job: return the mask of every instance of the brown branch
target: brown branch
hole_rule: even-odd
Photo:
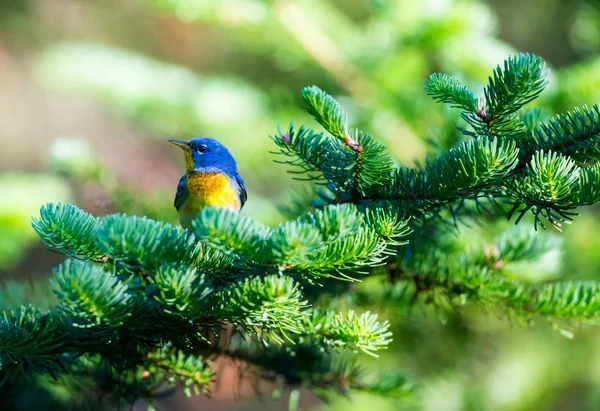
[[[346,134],[345,139],[345,144],[354,151],[358,154],[360,154],[364,151],[362,145],[355,140],[348,134]]]

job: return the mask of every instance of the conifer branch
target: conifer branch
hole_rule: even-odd
[[[344,141],[348,133],[348,129],[346,116],[340,104],[329,95],[316,86],[310,86],[304,88],[301,93],[303,97],[308,104],[305,108],[308,113],[312,116],[332,135]]]
[[[556,151],[568,156],[580,165],[592,162],[596,162],[600,157],[600,150],[598,145],[600,134],[600,107],[596,104],[589,108],[586,105],[580,108],[576,108],[572,111],[553,117],[548,122],[538,123],[533,132],[533,139],[527,142],[532,149]]]
[[[323,91],[316,86],[309,86],[302,89],[302,95],[308,104],[305,108],[326,130],[358,155],[362,154],[363,146],[357,140],[350,135],[348,128],[346,116],[340,104],[328,94]]]
[[[389,332],[389,323],[385,321],[381,323],[377,321],[377,315],[366,312],[358,317],[352,309],[345,315],[334,315],[330,312],[323,312],[318,310],[314,310],[312,316],[306,320],[309,325],[307,329],[314,330],[311,336],[312,341],[319,340],[326,346],[337,348],[344,347],[349,347],[354,350],[359,350],[371,356],[378,357],[374,352],[380,349],[385,349],[391,340],[391,332]]]
[[[299,284],[289,277],[284,277],[277,275],[271,275],[263,278],[256,277],[236,283],[219,293],[218,298],[219,311],[215,317],[227,319],[229,323],[238,324],[247,331],[256,332],[259,338],[267,337],[279,343],[283,342],[275,332],[280,332],[285,338],[287,333],[302,333],[301,320],[308,314],[306,310],[307,304],[301,293]]]
[[[544,285],[535,292],[533,300],[534,302],[531,310],[537,314],[545,317],[598,323],[600,320],[600,283],[596,281],[568,281]]]
[[[156,289],[156,293],[153,297],[165,306],[164,311],[169,314],[181,314],[193,318],[202,316],[207,310],[207,305],[211,303],[209,298],[214,290],[208,279],[194,267],[189,267],[183,270],[181,266],[170,264],[164,264],[158,268],[154,276],[149,276],[149,282],[155,285]]]
[[[482,307],[493,310],[501,315],[509,315],[530,319],[542,317],[553,323],[557,321],[569,321],[598,322],[598,312],[597,289],[600,283],[593,281],[557,281],[538,286],[525,281],[519,281],[514,271],[525,270],[556,250],[559,245],[553,236],[539,242],[537,232],[517,228],[507,232],[496,239],[492,244],[475,246],[449,253],[447,247],[420,252],[415,249],[408,258],[399,260],[403,277],[413,283],[411,287],[405,288],[405,292],[409,292],[421,301],[443,306],[451,305],[460,306],[469,301],[477,301]]]
[[[286,163],[301,168],[301,172],[318,172],[318,181],[334,194],[330,199],[325,193],[311,203],[316,206],[333,202],[358,203],[365,201],[386,201],[405,211],[404,216],[418,217],[414,222],[426,221],[447,208],[456,217],[467,200],[474,200],[479,210],[483,201],[495,204],[508,199],[513,205],[507,216],[518,212],[517,223],[529,211],[535,216],[535,225],[545,228],[544,219],[559,229],[563,222],[571,220],[577,206],[590,204],[597,199],[589,187],[596,177],[593,168],[585,171],[585,183],[580,185],[577,177],[580,171],[577,166],[595,163],[600,158],[594,144],[600,117],[597,107],[567,113],[545,123],[537,122],[543,117],[535,109],[520,113],[520,109],[538,97],[547,84],[547,71],[541,59],[531,54],[521,54],[507,59],[503,65],[496,68],[484,92],[485,98],[478,101],[469,88],[454,78],[441,74],[431,75],[424,89],[438,101],[448,103],[463,110],[462,118],[471,126],[471,130],[463,130],[467,136],[474,137],[416,169],[395,166],[383,147],[366,143],[373,137],[356,132],[358,141],[365,139],[361,156],[352,157],[323,135],[301,128],[302,133],[295,133],[292,126],[288,133],[281,133],[273,139],[287,158]],[[309,105],[308,111],[327,130],[339,137],[347,130],[345,114],[331,96],[313,86],[302,91]],[[347,170],[353,178],[342,178],[341,170]],[[565,156],[555,159],[548,150]]]
[[[510,56],[504,63],[503,67],[497,66],[489,80],[488,84],[484,91],[486,105],[488,114],[491,118],[490,122],[499,117],[514,113],[524,106],[537,98],[548,84],[545,64],[540,58],[532,54],[521,54],[514,56]]]
[[[398,198],[405,200],[420,200],[438,202],[446,202],[464,197],[475,196],[480,192],[491,191],[504,179],[508,176],[517,163],[518,150],[514,142],[495,139],[480,138],[470,140],[444,154],[432,162],[428,163],[423,170],[415,170],[403,168],[398,169],[397,182],[398,186],[393,188]]]
[[[127,286],[114,275],[103,270],[101,266],[93,265],[82,262],[68,260],[54,271],[55,283],[54,289],[61,304],[61,309],[65,311],[73,321],[70,325],[80,328],[88,328],[96,326],[117,327],[121,326],[132,317],[131,306],[134,305],[133,296],[129,294]]]
[[[485,203],[509,202],[513,208],[497,208],[520,223],[527,212],[534,214],[534,228],[546,220],[557,227],[573,218],[577,207],[600,202],[600,153],[596,146],[600,128],[600,108],[580,108],[544,122],[540,110],[520,110],[540,95],[547,83],[545,66],[539,57],[517,54],[495,69],[481,99],[460,81],[443,74],[433,74],[425,89],[435,100],[459,108],[469,129],[461,129],[468,139],[414,168],[398,166],[387,149],[367,132],[349,128],[346,114],[335,99],[314,85],[301,91],[309,112],[328,134],[293,126],[273,137],[283,159],[296,175],[320,185],[308,212],[272,228],[239,213],[207,207],[195,217],[192,232],[150,218],[118,214],[96,218],[72,205],[48,204],[32,224],[45,246],[70,257],[54,270],[52,282],[57,304],[47,314],[30,307],[4,312],[0,320],[0,384],[31,376],[80,376],[81,389],[111,391],[120,402],[152,397],[164,383],[171,387],[179,380],[187,394],[207,394],[214,374],[209,360],[223,355],[249,364],[257,377],[277,380],[287,388],[305,387],[322,394],[334,390],[345,394],[354,389],[385,395],[400,395],[408,390],[406,380],[400,373],[368,379],[354,363],[354,354],[375,356],[391,342],[390,324],[370,312],[340,311],[335,302],[381,298],[456,307],[471,302],[500,313],[528,320],[541,316],[552,323],[599,321],[598,282],[552,280],[540,285],[525,279],[523,273],[544,259],[551,259],[559,245],[554,237],[544,237],[520,225],[488,244],[461,245],[446,238],[440,225],[459,218],[475,219]],[[370,273],[387,273],[381,294],[361,295],[357,284],[347,283]]]
[[[145,271],[149,271],[163,263],[193,264],[199,258],[201,245],[196,242],[193,237],[180,227],[175,227],[169,224],[159,222],[143,217],[120,215],[112,215],[103,218],[96,231],[96,243],[111,260],[117,260],[122,264],[139,267]]]
[[[473,93],[469,87],[463,84],[458,80],[446,74],[440,73],[433,73],[426,82],[425,90],[435,101],[449,104],[453,107],[462,109],[468,112],[476,112],[479,108],[478,100],[474,97]]]
[[[13,368],[30,373],[29,364],[35,364],[39,373],[67,372],[62,358],[79,359],[80,371],[101,378],[111,380],[110,389],[120,399],[133,395],[151,397],[162,382],[180,379],[187,393],[206,393],[213,374],[204,358],[215,353],[209,342],[219,338],[223,327],[228,324],[265,346],[291,344],[295,341],[309,341],[325,350],[349,350],[374,355],[390,342],[387,322],[380,322],[371,314],[341,316],[330,310],[324,310],[320,321],[311,321],[314,312],[303,295],[301,284],[289,274],[304,276],[348,276],[347,272],[382,262],[389,253],[387,247],[400,243],[399,238],[407,234],[406,222],[396,218],[389,208],[374,207],[366,212],[351,204],[329,207],[272,229],[228,210],[205,209],[195,223],[196,236],[173,226],[146,218],[112,215],[97,220],[73,206],[59,207],[48,205],[43,208],[43,223],[34,221],[48,246],[79,258],[67,260],[54,271],[53,285],[58,301],[58,308],[50,316],[36,317],[30,326],[40,326],[38,334],[31,334],[41,361],[32,353],[20,358],[9,349],[2,349],[1,377],[10,378]],[[8,312],[0,326],[0,348],[6,341],[13,347],[23,325]],[[368,223],[386,222],[381,228],[369,228]],[[74,252],[74,250],[96,249],[97,254]],[[83,231],[77,218],[88,222]],[[44,320],[54,328],[46,332]],[[291,353],[282,349],[280,355],[290,357]],[[103,372],[106,364],[117,369]],[[82,239],[74,235],[81,231],[86,235]],[[107,256],[98,260],[89,256]],[[45,352],[53,356],[45,360]]]
[[[149,375],[159,373],[164,374],[163,378],[168,380],[172,383],[177,378],[182,385],[184,393],[189,397],[193,394],[203,394],[208,395],[210,392],[210,385],[214,379],[214,371],[210,368],[211,362],[206,360],[201,356],[186,354],[182,351],[176,349],[169,344],[159,350],[148,353],[146,361],[148,370],[143,370]]]
[[[50,204],[40,209],[40,218],[33,218],[32,226],[39,236],[44,244],[52,249],[63,253],[68,256],[75,258],[88,258],[92,260],[102,260],[105,256],[98,248],[95,243],[95,238],[94,231],[97,225],[98,220],[89,214],[78,208],[69,204],[64,205],[60,204]]]
[[[308,215],[282,225],[275,229],[270,229],[236,213],[225,210],[205,209],[198,216],[194,224],[196,238],[237,261],[237,266],[272,272],[293,271],[305,276],[340,276],[347,279],[353,279],[344,272],[364,273],[361,268],[382,264],[388,254],[388,247],[397,242],[399,238],[407,234],[406,222],[399,221],[392,209],[389,218],[394,220],[394,225],[388,222],[387,231],[381,235],[369,226],[356,206],[349,204],[336,206],[332,205]],[[347,219],[343,225],[348,225],[351,229],[341,225],[341,218]],[[383,209],[379,209],[379,218],[383,218],[381,214]]]
[[[527,126],[517,113],[522,107],[536,99],[548,84],[546,66],[540,58],[531,54],[521,54],[507,58],[502,66],[497,66],[484,90],[484,97],[477,99],[466,85],[448,75],[436,73],[431,75],[424,89],[437,101],[450,104],[463,110],[462,117],[472,129],[459,128],[466,136],[510,137],[519,138],[527,133]]]
[[[48,373],[55,376],[65,368],[68,359],[62,356],[64,341],[60,332],[60,326],[51,315],[41,313],[36,309],[30,306],[26,307],[22,306],[17,311],[11,310],[3,312],[0,318],[0,386],[10,378],[25,378],[34,373]]]

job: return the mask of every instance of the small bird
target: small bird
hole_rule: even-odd
[[[227,148],[215,139],[202,137],[192,139],[186,142],[181,140],[170,140],[168,141],[184,150],[186,172],[180,179],[174,201],[174,205],[178,212],[180,223],[184,228],[191,229],[193,221],[198,213],[205,207],[227,208],[237,211],[241,210],[247,198],[244,182],[238,172],[236,161]]]

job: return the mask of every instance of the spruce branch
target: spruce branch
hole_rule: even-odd
[[[105,257],[103,252],[97,246],[95,242],[95,230],[99,220],[78,208],[70,204],[59,204],[49,204],[41,208],[40,213],[40,218],[34,218],[32,222],[32,226],[46,246],[73,258],[81,258],[95,260],[101,260]]]
[[[197,243],[199,239],[177,228],[145,218],[112,215],[100,219],[88,235],[109,259],[101,263],[68,260],[54,271],[54,287],[58,300],[56,323],[61,327],[60,338],[69,337],[69,346],[60,346],[68,355],[81,358],[82,371],[94,376],[88,382],[111,381],[106,388],[119,398],[133,400],[135,396],[151,397],[162,382],[174,382],[178,377],[190,392],[206,392],[212,373],[201,356],[188,354],[186,350],[215,353],[208,345],[210,339],[219,337],[220,326],[227,323],[264,344],[291,344],[292,340],[311,341],[320,346],[364,352],[372,355],[391,341],[387,322],[378,322],[373,314],[337,316],[335,311],[324,311],[327,321],[311,322],[312,311],[303,295],[301,285],[290,276],[276,273],[259,276],[253,259],[246,259],[243,264],[233,263],[239,254],[251,255],[246,240],[254,238],[262,251],[262,266],[280,267],[281,261],[293,262],[309,271],[322,272],[342,270],[349,264],[362,268],[365,264],[353,261],[357,255],[371,262],[383,259],[387,245],[394,243],[407,232],[405,222],[393,217],[396,210],[379,206],[362,210],[350,203],[320,210],[275,228],[268,228],[250,220],[235,219],[224,210],[207,210],[196,220],[196,230],[213,242]],[[217,261],[228,274],[214,277],[204,260]],[[231,233],[228,223],[240,228],[241,237],[230,239],[219,232]],[[377,230],[367,225],[376,221],[385,221],[385,227]],[[291,352],[278,348],[281,356],[291,356]],[[326,255],[331,260],[323,262],[318,255]],[[146,351],[157,344],[161,349]],[[307,383],[311,377],[307,374],[304,378]],[[222,257],[227,251],[232,257]],[[345,249],[355,250],[346,255]]]
[[[451,150],[427,166],[425,170],[425,180],[429,185],[428,194],[433,197],[456,196],[458,191],[475,191],[479,187],[483,187],[492,183],[497,183],[504,179],[516,165],[518,150],[514,142],[496,139],[479,138],[470,140]],[[447,176],[453,175],[451,179]]]
[[[145,217],[118,215],[111,215],[103,218],[96,231],[96,243],[110,259],[118,261],[122,264],[138,267],[145,271],[151,271],[161,264],[168,262],[190,265],[197,261],[201,252],[201,245],[181,227],[175,227],[169,224],[155,221]]]
[[[169,314],[178,314],[182,313],[189,317],[193,318],[204,315],[209,311],[207,306],[211,303],[209,297],[214,290],[206,276],[193,267],[188,267],[184,269],[179,265],[165,264],[158,268],[154,276],[149,276],[149,281],[155,285],[157,291],[153,296],[156,300],[165,305],[165,312]]]
[[[285,160],[275,160],[276,162],[287,164],[300,170],[290,169],[288,173],[299,175],[303,174],[307,174],[306,178],[295,177],[296,179],[313,181],[317,183],[323,178],[322,174],[323,164],[326,158],[319,153],[331,151],[331,140],[323,138],[323,133],[316,133],[312,130],[305,128],[302,124],[297,131],[291,122],[287,131],[283,133],[280,127],[278,130],[278,135],[270,136],[281,151],[271,153],[287,156]]]
[[[391,340],[392,333],[389,330],[389,321],[377,322],[378,315],[366,312],[359,316],[354,311],[350,310],[346,315],[340,314],[335,315],[330,311],[326,312],[318,310],[314,310],[311,317],[308,317],[305,321],[309,330],[313,330],[310,335],[312,341],[319,341],[326,346],[337,348],[347,348],[360,351],[374,357],[379,357],[375,352],[381,349],[385,349]]]
[[[194,233],[200,242],[231,257],[233,262],[241,266],[249,264],[265,262],[269,260],[269,250],[265,248],[265,242],[271,232],[270,228],[241,214],[225,210],[219,210],[212,208],[206,208],[199,213],[193,224],[194,228]]]
[[[381,395],[401,395],[407,384],[400,374],[365,380],[350,354],[376,355],[391,342],[390,324],[368,311],[360,315],[349,309],[341,313],[336,304],[360,295],[360,284],[341,283],[337,279],[356,281],[356,275],[384,273],[388,276],[378,297],[454,307],[473,301],[483,308],[530,321],[539,316],[551,322],[598,322],[598,281],[557,281],[555,272],[541,266],[543,260],[556,267],[558,240],[518,227],[489,242],[466,245],[448,238],[440,226],[451,218],[476,217],[484,202],[511,201],[508,217],[518,213],[517,223],[531,210],[536,226],[546,219],[556,226],[573,217],[576,207],[600,202],[600,156],[596,146],[600,113],[598,106],[578,109],[543,122],[541,111],[520,109],[537,98],[547,84],[544,62],[532,55],[517,55],[495,69],[481,99],[457,79],[441,74],[431,75],[425,90],[436,100],[459,108],[470,129],[463,132],[471,138],[459,143],[415,168],[399,167],[387,149],[367,132],[349,128],[347,117],[338,101],[314,85],[302,91],[307,110],[329,134],[292,126],[272,137],[284,161],[300,176],[319,185],[307,213],[272,228],[234,211],[205,208],[195,219],[192,232],[149,218],[119,214],[96,218],[71,205],[46,205],[32,224],[45,244],[71,258],[54,270],[53,286],[59,304],[47,315],[30,308],[4,313],[0,321],[0,377],[7,381],[21,375],[81,375],[90,388],[111,391],[120,399],[151,398],[164,383],[183,385],[187,395],[207,392],[214,375],[209,359],[225,356],[246,362],[258,376],[282,382],[288,388],[306,387],[318,392],[360,390]],[[532,269],[547,270],[544,284],[537,284],[526,274]],[[413,233],[409,224],[422,226]],[[438,226],[429,217],[440,217]]]
[[[503,66],[497,66],[484,90],[484,96],[477,100],[469,88],[457,80],[447,75],[436,73],[432,75],[426,83],[425,89],[436,101],[446,103],[463,110],[461,116],[472,129],[458,128],[467,136],[509,137],[519,138],[528,133],[528,126],[525,121],[517,112],[524,106],[537,98],[548,84],[546,66],[540,58],[532,54],[518,54],[505,60]]]
[[[558,115],[552,118],[547,122],[538,123],[533,132],[533,139],[526,141],[530,150],[536,149],[556,151],[568,156],[579,165],[590,163],[594,163],[600,159],[599,139],[600,135],[600,107],[596,104],[589,108],[585,106],[573,109],[573,111]]]
[[[462,130],[472,138],[416,168],[396,167],[384,148],[365,133],[354,131],[357,140],[361,142],[364,151],[358,155],[350,155],[325,136],[302,128],[302,133],[294,133],[293,129],[274,138],[288,164],[301,167],[301,171],[318,175],[317,181],[335,195],[320,194],[311,204],[319,208],[329,203],[355,203],[387,201],[404,211],[402,216],[415,217],[414,223],[426,222],[448,209],[456,220],[469,200],[473,200],[477,211],[485,209],[485,203],[496,205],[508,198],[513,205],[507,216],[518,212],[518,223],[528,210],[534,214],[536,227],[547,220],[556,228],[573,216],[575,207],[591,204],[598,199],[590,185],[596,179],[595,168],[580,169],[576,166],[587,166],[596,162],[598,151],[594,144],[600,117],[599,107],[577,109],[540,124],[543,114],[534,108],[522,112],[518,111],[539,96],[547,84],[546,67],[539,57],[529,54],[520,54],[509,58],[495,69],[484,92],[485,98],[478,101],[468,87],[447,75],[433,74],[427,82],[425,90],[437,100],[464,109],[462,116],[472,127],[472,131]],[[303,95],[309,104],[309,112],[328,130],[339,137],[347,131],[345,114],[332,97],[313,86],[304,90]],[[546,153],[562,154],[560,158]]]
[[[349,134],[346,115],[341,106],[334,98],[316,86],[309,86],[302,89],[302,95],[304,99],[308,104],[305,108],[307,112],[313,116],[328,132],[338,139],[349,148],[358,154],[362,153],[363,149],[362,145]]]
[[[533,304],[530,309],[537,314],[545,317],[570,320],[576,320],[584,322],[598,322],[600,319],[600,283],[596,281],[567,281],[543,285],[533,296]]]
[[[290,338],[286,333],[298,333],[302,331],[301,322],[306,313],[307,302],[303,299],[299,284],[290,277],[277,275],[271,275],[264,277],[256,277],[235,283],[225,289],[218,294],[218,318],[223,318],[233,324],[241,327],[246,331],[255,333],[263,342],[267,343],[267,338],[279,343],[284,343],[279,334],[289,340]]]
[[[270,243],[274,259],[281,262],[284,267],[288,267],[297,266],[307,262],[312,256],[316,255],[324,250],[326,245],[318,228],[311,224],[301,221],[296,221],[287,222],[273,230],[270,237]]]
[[[376,195],[387,188],[393,183],[393,179],[395,167],[393,160],[386,147],[376,141],[371,135],[355,129],[353,133],[355,140],[359,142],[363,148],[360,156],[358,156],[354,167],[348,171],[352,173],[353,177],[353,183],[351,192],[355,198],[359,197],[368,198]]]
[[[258,270],[275,272],[290,271],[309,277],[323,277],[338,276],[342,278],[351,279],[345,272],[365,273],[363,268],[382,264],[389,252],[389,247],[401,237],[407,234],[406,222],[398,221],[395,213],[389,217],[386,235],[379,235],[377,231],[368,226],[360,210],[355,205],[346,204],[330,206],[281,225],[274,230],[259,224],[248,218],[227,210],[206,209],[201,212],[194,223],[196,238],[239,262],[239,267],[251,268]],[[344,223],[353,227],[351,231],[340,225],[343,217]]]
[[[509,220],[516,210],[520,213],[517,222],[521,219],[526,212],[531,210],[535,217],[535,225],[539,222],[543,225],[539,217],[541,216],[545,218],[558,228],[561,221],[570,220],[573,213],[568,212],[578,204],[574,203],[576,196],[572,194],[578,189],[580,168],[576,166],[574,161],[555,152],[548,152],[538,151],[533,157],[527,167],[525,175],[519,177],[510,183],[513,196],[513,207],[508,214]]]
[[[351,130],[350,133],[355,141],[359,142],[362,148],[361,154],[356,154],[348,150],[341,144],[311,130],[306,130],[303,126],[296,132],[292,123],[287,132],[283,133],[279,129],[279,134],[272,138],[281,150],[275,154],[281,154],[287,157],[283,162],[299,170],[290,172],[306,176],[297,179],[307,179],[326,186],[330,190],[337,194],[338,202],[359,197],[367,198],[388,187],[393,181],[393,175],[395,168],[393,160],[384,146],[374,140],[372,136],[359,130]],[[352,178],[346,178],[350,174]]]
[[[364,213],[367,226],[374,228],[378,236],[380,237],[391,246],[397,247],[409,243],[405,238],[411,233],[411,229],[409,225],[409,219],[403,219],[400,217],[404,215],[405,210],[401,210],[387,202],[375,203],[363,208]]]
[[[60,332],[60,326],[50,314],[43,314],[32,306],[22,306],[16,310],[5,311],[0,318],[0,387],[10,378],[26,378],[35,373],[49,373],[54,377],[66,367],[67,361],[62,355],[65,343]]]
[[[308,104],[305,108],[308,113],[312,116],[330,133],[334,136],[343,140],[348,133],[347,121],[346,116],[340,104],[328,94],[316,86],[310,86],[304,88],[301,93],[303,98]]]
[[[298,218],[298,221],[309,223],[317,228],[323,237],[324,241],[328,243],[342,240],[347,237],[352,235],[360,228],[362,223],[361,216],[354,205],[350,204],[341,204],[343,205],[330,206],[315,210],[314,212],[308,213]]]
[[[466,141],[457,147],[443,154],[420,169],[398,168],[395,180],[396,184],[389,189],[386,195],[402,204],[402,208],[408,208],[412,216],[421,217],[429,214],[436,215],[446,206],[451,206],[453,202],[461,203],[465,200],[489,196],[503,197],[502,187],[506,182],[507,178],[518,163],[518,149],[515,142],[493,138],[480,137]]]
[[[575,202],[579,205],[591,205],[600,202],[600,163],[597,163],[590,167],[581,167],[579,174],[578,187],[575,193],[577,197]]]
[[[426,82],[425,90],[435,101],[449,104],[453,107],[462,109],[469,112],[476,112],[479,107],[478,101],[474,96],[470,88],[458,80],[446,74],[440,73],[433,73]]]
[[[410,292],[422,301],[443,307],[449,305],[460,306],[469,301],[475,301],[488,310],[492,310],[501,315],[509,315],[528,320],[541,317],[555,324],[560,321],[598,322],[598,302],[597,294],[599,285],[598,281],[553,281],[539,286],[519,279],[519,273],[525,272],[539,264],[540,260],[551,257],[559,245],[557,237],[547,236],[541,241],[537,241],[539,236],[537,232],[518,226],[497,237],[492,244],[478,244],[453,251],[449,245],[438,248],[431,248],[421,252],[413,245],[413,250],[407,253],[399,262],[404,277],[413,282],[412,286],[403,288],[403,293]],[[397,290],[390,290],[391,298]],[[551,269],[556,269],[556,263]]]
[[[143,376],[165,379],[171,384],[174,384],[177,379],[180,383],[186,396],[190,397],[194,394],[198,395],[202,393],[206,395],[210,394],[210,384],[213,382],[215,373],[211,368],[211,362],[200,356],[186,353],[172,346],[172,344],[167,344],[159,350],[153,351],[148,353],[146,359],[146,366],[143,372]]]
[[[95,333],[106,331],[127,325],[132,328],[136,326],[144,327],[142,323],[146,318],[140,318],[136,309],[140,304],[133,295],[129,293],[128,287],[115,275],[104,270],[101,266],[72,260],[67,260],[54,271],[54,289],[60,303],[59,308],[67,315],[66,319],[71,327],[78,328],[93,328]]]
[[[520,54],[515,56],[511,56],[504,61],[503,67],[499,66],[493,71],[493,76],[489,78],[489,82],[484,90],[485,100],[487,108],[487,115],[491,117],[489,123],[497,117],[508,115],[514,113],[524,106],[537,98],[548,84],[545,64],[542,59],[532,54]]]

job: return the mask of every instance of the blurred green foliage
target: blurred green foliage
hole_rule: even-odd
[[[310,124],[307,116],[297,108],[299,89],[314,83],[332,92],[350,115],[350,123],[368,131],[389,147],[400,163],[410,164],[432,152],[452,146],[460,137],[456,131],[457,115],[432,102],[423,91],[424,81],[434,71],[457,75],[479,92],[490,70],[516,48],[536,53],[562,67],[553,71],[552,83],[538,106],[546,115],[563,111],[583,103],[600,102],[600,2],[578,0],[492,1],[460,0],[223,0],[157,0],[88,2],[83,0],[11,0],[0,3],[0,52],[9,56],[8,74],[0,86],[9,90],[0,101],[16,111],[28,113],[46,101],[36,113],[38,127],[10,116],[0,116],[0,155],[0,271],[14,268],[37,239],[28,222],[44,202],[67,201],[73,197],[93,208],[85,194],[86,180],[94,181],[113,209],[172,221],[171,201],[182,159],[163,142],[168,138],[210,135],[228,145],[237,158],[250,195],[244,212],[272,224],[282,219],[275,206],[286,202],[297,186],[268,152],[275,148],[268,137],[292,118]],[[393,318],[395,342],[376,367],[408,370],[420,387],[419,410],[595,410],[600,399],[600,358],[595,342],[600,336],[596,329],[580,331],[572,342],[542,327],[524,329],[473,311],[458,315],[400,310],[391,305],[376,308]],[[543,272],[531,272],[525,265],[514,270],[535,282],[568,273],[570,278],[597,279],[600,268],[600,220],[595,209],[587,209],[573,226],[564,227],[562,252],[546,256]],[[166,185],[144,191],[132,183],[122,184],[124,171],[149,153],[140,149],[139,158],[120,153],[114,142],[125,135],[128,144],[160,145],[160,161],[139,166],[136,172],[173,173],[172,191]],[[372,407],[398,409],[399,403],[374,403],[370,396],[335,400],[330,408],[342,410]],[[464,245],[504,230],[508,225],[499,222],[493,233],[478,227],[462,231],[460,241]],[[89,145],[62,141],[52,146],[50,141],[73,131],[89,140]],[[16,152],[24,153],[20,166],[4,167]],[[366,294],[378,292],[378,283],[366,280],[362,286]],[[14,287],[14,303],[26,301],[28,293]],[[19,80],[22,87],[11,93],[8,83]],[[48,164],[63,177],[47,176],[51,169],[40,164]],[[112,156],[125,167],[110,169]],[[87,123],[71,128],[80,114]],[[48,100],[68,108],[59,112]],[[71,194],[67,182],[75,182],[75,194]],[[33,134],[40,135],[35,145],[28,138]],[[85,117],[87,104],[95,115]],[[20,109],[11,100],[17,94]]]
[[[35,214],[41,205],[50,200],[61,199],[60,201],[70,201],[70,190],[64,181],[53,176],[30,174],[7,173],[0,175],[0,193],[2,193],[2,201],[0,201],[0,272],[12,269],[21,259],[29,246],[38,241],[35,233],[30,225],[31,215]]]

